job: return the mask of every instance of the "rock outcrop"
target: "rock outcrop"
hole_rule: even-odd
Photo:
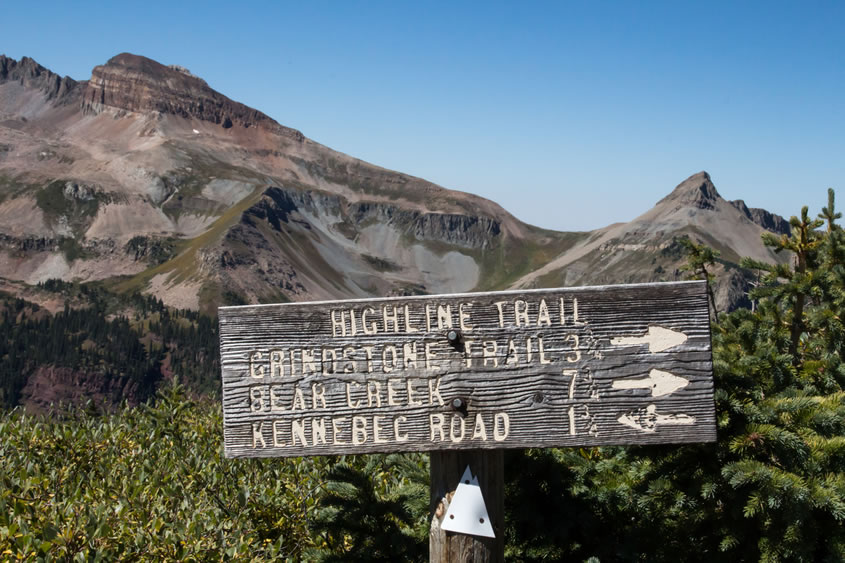
[[[708,173],[703,171],[689,177],[681,183],[666,197],[659,201],[657,205],[666,204],[670,202],[675,203],[677,207],[691,207],[699,209],[714,209],[716,202],[720,197]]]
[[[166,66],[148,58],[127,53],[123,53],[112,58],[106,64],[95,67],[83,93],[83,111],[97,113],[107,108],[136,112],[156,112],[211,122],[226,128],[237,126],[247,128],[256,126],[301,142],[304,138],[301,132],[281,125],[263,113],[233,101],[212,89],[205,81],[195,76],[181,66]]]
[[[0,277],[30,283],[55,277],[88,281],[131,275],[120,286],[154,294],[169,305],[210,310],[222,303],[312,300],[498,289],[645,282],[679,279],[685,258],[679,239],[688,236],[721,251],[718,293],[725,308],[741,305],[745,282],[739,263],[743,255],[765,261],[779,260],[759,241],[764,229],[786,233],[787,222],[774,214],[722,199],[706,171],[691,175],[649,211],[629,222],[585,233],[553,232],[522,223],[495,203],[473,195],[445,189],[423,179],[369,164],[316,143],[256,110],[229,99],[184,68],[124,52],[94,69],[87,83],[62,78],[29,59],[0,58],[0,266]]]
[[[760,208],[749,208],[742,199],[729,202],[753,222],[759,225],[765,229],[778,234],[788,234],[792,231],[789,222],[781,216]]]
[[[667,196],[660,201],[657,205],[672,203],[678,208],[687,206],[692,208],[706,210],[714,210],[721,197],[707,172],[703,171],[691,176],[682,182]],[[727,202],[737,209],[747,218],[754,223],[765,229],[778,234],[789,234],[790,230],[789,222],[780,216],[759,208],[749,208],[742,199]]]
[[[67,76],[62,77],[45,68],[29,57],[24,57],[19,61],[0,54],[0,84],[11,81],[17,82],[26,87],[43,92],[48,98],[58,103],[68,103],[75,100],[79,92],[79,83]]]

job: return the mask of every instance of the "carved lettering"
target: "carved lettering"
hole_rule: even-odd
[[[578,361],[581,359],[580,342],[578,334],[568,334],[564,341],[568,341],[572,340],[574,342],[573,346],[574,352],[570,354],[567,354],[565,358],[567,362],[573,363]]]
[[[414,390],[412,384],[412,380],[409,379],[406,384],[407,391],[408,395],[408,404],[411,406],[421,406],[422,402],[414,398]]]
[[[387,383],[387,398],[389,406],[399,406],[400,404],[396,399],[396,389],[392,386],[395,384],[401,384],[401,379],[389,379]]]
[[[434,360],[436,359],[434,354],[431,348],[431,343],[427,342],[425,344],[425,361],[426,369],[431,370],[435,370],[436,366]]]
[[[417,342],[412,343],[405,343],[403,346],[403,360],[404,368],[406,369],[417,368]]]
[[[353,373],[355,370],[355,363],[354,359],[355,353],[355,349],[350,347],[346,347],[343,351],[343,355],[345,360],[347,360],[344,369],[343,368],[344,373]],[[371,349],[370,351],[370,358],[371,356]]]
[[[384,333],[390,332],[389,323],[393,323],[393,332],[399,332],[398,311],[396,307],[392,307],[392,312],[392,313],[389,312],[391,307],[385,306],[382,310],[384,326]]]
[[[301,372],[304,376],[306,373],[306,369],[311,373],[318,373],[315,356],[315,351],[311,350],[301,349],[301,361],[302,367]]]
[[[345,319],[346,313],[345,311],[337,311],[333,310],[331,313],[332,337],[342,336],[346,336],[347,332]]]
[[[357,399],[353,402],[351,394],[351,386],[360,387],[360,385],[356,382],[347,382],[346,385],[346,391],[347,405],[351,408],[355,409],[360,407],[360,403],[361,403],[360,399]]]
[[[381,386],[380,382],[376,381],[369,381],[367,384],[367,397],[368,407],[373,407],[374,403],[377,407],[381,407]]]
[[[273,433],[273,442],[275,447],[283,447],[284,443],[282,440],[282,425],[280,420],[275,420],[272,425]]]
[[[545,299],[541,299],[539,307],[537,322],[537,326],[551,326],[551,319],[548,307],[546,303]]]
[[[366,418],[361,416],[352,416],[352,443],[355,445],[360,445],[366,442],[368,438]]]
[[[509,436],[510,425],[509,416],[503,412],[499,412],[494,417],[494,441],[503,441]]]
[[[291,445],[295,447],[298,438],[303,446],[307,447],[308,445],[305,434],[305,425],[303,420],[299,419],[300,420],[294,419],[291,423]]]
[[[529,326],[528,309],[528,305],[525,301],[521,300],[515,300],[514,303],[514,319],[516,327],[525,326]]]
[[[470,318],[469,311],[465,311],[464,308],[468,309],[472,307],[473,303],[461,303],[459,306],[459,325],[461,330],[465,332],[470,332],[474,327],[467,322]]]
[[[486,427],[483,420],[481,413],[476,413],[475,424],[472,437],[473,440],[478,439],[485,441],[487,440],[487,434]]]
[[[337,371],[337,358],[335,350],[331,349],[322,349],[322,375],[332,374]]]
[[[440,392],[440,378],[435,379],[437,380],[428,379],[429,395],[429,404],[434,405],[435,403],[435,397],[437,398],[439,406],[446,405]]]
[[[503,301],[495,302],[494,305],[496,306],[498,313],[499,328],[504,328],[504,319],[503,306],[507,303]]]
[[[331,423],[332,427],[333,443],[335,445],[344,445],[347,444],[339,439],[340,433],[339,425],[348,420],[348,417],[339,417],[335,418],[332,418]]]
[[[445,441],[445,430],[444,432],[445,416],[441,413],[430,414],[430,441]],[[439,439],[435,439],[436,433],[439,435]]]
[[[364,346],[363,349],[365,350],[366,358],[367,369],[367,373],[373,373],[373,351],[374,347],[370,346]]]
[[[252,387],[249,392],[250,394],[250,408],[251,412],[261,412],[263,409],[263,389],[260,387]]]
[[[312,428],[312,445],[315,446],[322,444],[326,444],[326,427],[324,418],[317,418],[311,420]]]
[[[453,328],[452,322],[451,309],[450,305],[443,306],[438,304],[437,309],[437,319],[438,329],[441,330]]]
[[[374,320],[368,327],[367,322],[367,315],[375,315],[375,311],[372,307],[368,307],[363,310],[361,317],[362,326],[364,333],[368,335],[372,335],[376,334],[377,330],[377,325]]]
[[[282,403],[283,399],[283,387],[280,385],[274,385],[270,387],[270,410],[276,412],[285,410]]]
[[[498,359],[497,354],[498,346],[495,341],[485,341],[483,344],[483,365],[486,366],[491,365],[494,367],[498,367]]]
[[[278,370],[278,377],[284,377],[284,368],[283,364],[284,358],[284,352],[280,350],[270,350],[269,355],[269,372],[270,377],[276,377],[276,370]]]
[[[540,364],[550,364],[551,360],[546,358],[545,355],[543,338],[538,336],[538,350],[539,360]]]
[[[400,429],[400,424],[407,422],[407,417],[400,415],[395,418],[393,426],[394,428],[394,437],[397,442],[405,442],[409,439],[407,433],[403,433]]]
[[[412,327],[410,323],[410,317],[409,306],[405,305],[404,309],[405,329],[406,333],[411,333],[418,332],[418,329],[416,327]]]
[[[297,409],[306,410],[304,397],[301,389],[297,387],[294,390],[294,397],[292,402],[291,411],[293,411]]]
[[[253,448],[258,448],[260,442],[260,447],[266,447],[266,443],[263,434],[263,422],[255,422],[252,424]]]
[[[379,435],[382,430],[381,424],[385,417],[383,416],[373,416],[373,439],[374,443],[386,443],[389,441]]]
[[[464,437],[466,429],[465,420],[462,416],[458,414],[453,414],[450,425],[450,438],[453,443],[458,443],[462,441]],[[455,431],[456,421],[457,421],[460,429],[460,433],[459,434]]]
[[[256,370],[255,363],[262,359],[262,353],[259,351],[253,351],[249,356],[249,368],[250,376],[254,378],[260,378],[264,377],[264,366],[260,364]]]

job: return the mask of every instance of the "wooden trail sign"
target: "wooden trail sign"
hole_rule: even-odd
[[[708,301],[705,281],[557,289],[229,307],[219,309],[223,390],[225,454],[229,457],[263,457],[415,451],[704,442],[716,439]]]

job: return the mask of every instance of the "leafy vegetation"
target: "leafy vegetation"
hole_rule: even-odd
[[[65,256],[68,263],[70,263],[78,259],[87,257],[87,254],[85,250],[76,238],[70,237],[59,237],[59,248]]]
[[[200,251],[224,235],[227,230],[240,219],[242,213],[256,203],[264,193],[259,185],[253,193],[233,206],[214,221],[205,232],[194,238],[180,243],[176,250],[178,254],[174,257],[152,268],[147,269],[132,277],[114,285],[115,291],[131,295],[139,292],[146,288],[151,279],[160,274],[166,274],[173,283],[177,283],[197,277],[201,262]],[[201,308],[209,304],[206,302],[200,302]]]
[[[0,173],[0,202],[4,202],[8,199],[13,199],[18,196],[27,191],[39,189],[37,185],[33,185],[23,181],[21,176],[9,176],[5,171]],[[4,151],[4,145],[0,145],[0,154]],[[10,145],[5,145],[6,148]]]
[[[402,550],[415,546],[421,552],[420,541],[404,534],[391,515],[405,500],[393,492],[404,487],[402,473],[384,456],[339,459],[324,458],[228,460],[222,457],[222,418],[218,402],[210,399],[190,401],[183,387],[176,385],[163,390],[151,405],[97,417],[78,410],[60,418],[35,419],[15,409],[0,422],[0,460],[0,555],[3,559],[104,561],[125,560],[164,561],[327,559],[348,548],[346,542],[326,532],[334,505],[319,502],[328,486],[336,491],[344,485],[330,479],[335,475],[368,475],[360,484],[374,502],[358,524],[359,528],[386,525],[391,537],[375,534],[358,553],[391,556],[393,561],[404,559]],[[405,456],[417,464],[424,464],[423,456]]]
[[[770,265],[745,260],[743,266],[766,272],[751,296],[757,303],[754,312],[744,309],[721,315],[712,332],[719,441],[714,445],[538,451],[515,454],[510,463],[520,468],[509,484],[522,500],[555,491],[566,514],[559,529],[537,535],[524,521],[538,518],[510,503],[510,556],[523,560],[565,557],[612,560],[676,561],[680,555],[686,561],[842,561],[845,557],[845,372],[842,362],[845,332],[842,316],[845,300],[845,243],[831,193],[819,220],[810,219],[806,208],[791,220],[792,236],[767,236],[764,241],[776,251],[793,253],[793,263]],[[717,257],[705,249],[691,247],[689,270],[705,277]]]
[[[765,243],[794,260],[776,265],[744,261],[743,266],[760,272],[758,287],[751,292],[754,308],[719,314],[712,330],[718,443],[695,445],[511,451],[506,456],[506,558],[519,561],[845,561],[845,322],[845,238],[831,191],[828,204],[816,220],[805,210],[791,220],[792,236],[766,236]],[[0,553],[9,558],[140,560],[166,559],[423,560],[428,529],[427,462],[422,454],[261,460],[225,460],[221,453],[222,427],[219,403],[211,399],[191,400],[182,387],[166,387],[146,406],[105,415],[76,412],[61,418],[35,418],[13,410],[0,425]],[[689,275],[706,276],[716,257],[703,248],[690,247]],[[4,326],[22,315],[4,317]]]
[[[70,228],[76,237],[80,237],[96,215],[101,205],[113,201],[113,195],[104,192],[94,187],[76,184],[72,181],[62,180],[54,180],[39,190],[35,194],[36,205],[42,210],[47,221],[54,225],[63,224]]]

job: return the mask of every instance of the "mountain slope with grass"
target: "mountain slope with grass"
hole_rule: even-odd
[[[585,235],[542,230],[520,222],[496,204],[473,195],[445,189],[424,180],[374,166],[328,148],[250,108],[226,98],[183,68],[165,66],[141,56],[122,54],[95,68],[87,82],[61,78],[29,59],[0,58],[0,276],[32,285],[53,278],[84,281],[106,280],[119,291],[147,291],[175,306],[210,310],[226,302],[294,300],[426,292],[449,292],[501,286],[538,267]]]
[[[227,98],[182,67],[166,65],[125,52],[94,68],[88,81],[63,78],[27,58],[18,61],[0,55],[0,274],[7,290],[52,279],[103,283],[122,294],[149,293],[176,307],[211,312],[220,304],[305,300],[675,279],[679,278],[678,238],[688,236],[722,251],[722,264],[717,274],[720,306],[729,309],[743,302],[748,279],[735,267],[740,254],[773,261],[776,257],[760,243],[761,232],[784,230],[784,219],[720,198],[706,172],[693,175],[653,208],[630,223],[587,232],[556,232],[525,224],[489,200],[434,185],[422,179],[374,166],[319,144],[254,109]]]

